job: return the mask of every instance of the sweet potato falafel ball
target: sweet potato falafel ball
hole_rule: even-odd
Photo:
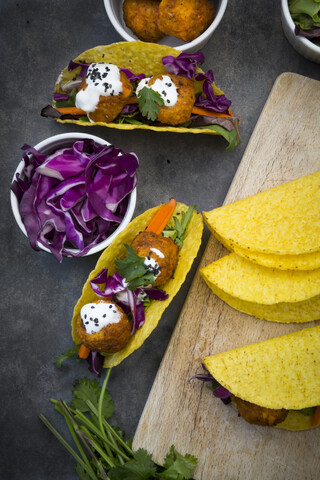
[[[173,82],[177,90],[177,101],[174,106],[166,104],[162,106],[159,106],[159,112],[157,115],[157,121],[169,125],[178,125],[188,121],[190,118],[195,101],[195,93],[193,81],[181,75],[167,74],[157,74],[159,75],[152,76],[148,82],[148,86],[152,88],[152,85],[158,80],[162,81],[168,77],[169,81],[168,85],[171,87],[170,83]]]
[[[162,0],[159,7],[158,24],[158,28],[167,34],[178,38],[186,42],[192,41],[205,31],[213,21],[215,13],[214,8],[210,0]]]
[[[147,260],[153,259],[153,261],[159,266],[154,269],[160,272],[155,280],[155,286],[163,285],[171,278],[178,263],[178,253],[179,247],[174,243],[172,239],[161,235],[158,235],[152,232],[143,231],[132,241],[132,247],[136,254],[142,257],[146,257]]]
[[[83,306],[80,313],[77,318],[76,327],[76,332],[82,343],[90,349],[94,351],[106,353],[114,353],[123,349],[130,339],[131,333],[131,325],[127,316],[120,307],[113,302],[105,299],[96,301]]]
[[[274,426],[284,421],[288,414],[288,410],[284,409],[273,409],[262,407],[257,405],[241,399],[238,397],[234,397],[234,400],[237,406],[240,416],[244,418],[248,423],[254,424],[262,426]]]
[[[148,42],[156,42],[164,37],[164,33],[159,30],[157,22],[160,0],[124,0],[123,7],[123,16],[125,23],[140,40]]]
[[[123,85],[123,89],[127,94],[111,95],[106,96],[104,95],[100,95],[96,110],[87,114],[92,122],[100,122],[109,123],[113,121],[121,112],[124,106],[126,105],[128,97],[132,92],[133,89],[130,81],[125,73],[120,69],[120,79]],[[88,86],[85,77],[79,89],[85,90]]]

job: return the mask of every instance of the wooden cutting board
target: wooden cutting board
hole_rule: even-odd
[[[247,480],[276,479],[316,479],[320,477],[320,459],[319,452],[320,428],[301,432],[290,432],[274,428],[251,426],[237,416],[236,410],[215,399],[209,389],[199,381],[187,382],[193,375],[202,371],[199,361],[202,357],[287,333],[319,323],[315,322],[299,325],[292,325],[263,321],[234,310],[213,294],[197,272],[147,401],[134,438],[134,450],[142,446],[152,453],[155,461],[161,462],[172,444],[182,453],[191,453],[199,459],[195,479],[243,479]],[[276,81],[259,119],[224,203],[230,203],[282,183],[316,171],[320,169],[320,82],[292,73],[283,73]],[[203,267],[227,253],[211,235],[200,265]]]

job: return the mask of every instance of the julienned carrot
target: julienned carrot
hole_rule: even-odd
[[[156,214],[153,218],[150,223],[146,229],[146,231],[155,233],[156,234],[160,235],[163,230],[167,224],[172,215],[175,208],[177,201],[173,198],[167,203],[162,205]]]
[[[78,351],[78,356],[83,359],[89,358],[88,357],[90,353],[90,349],[83,344],[82,343]]]
[[[81,109],[80,109],[76,107],[67,107],[57,108],[56,106],[56,111],[57,109],[60,113],[65,114],[83,115],[86,115],[86,112]]]
[[[315,411],[312,417],[311,421],[311,425],[313,426],[317,426],[319,424],[320,420],[320,406],[317,406]]]
[[[216,112],[213,112],[204,108],[194,106],[192,109],[192,113],[199,115],[217,117],[232,117],[233,115],[233,113],[230,109],[229,112],[230,112],[229,114]]]

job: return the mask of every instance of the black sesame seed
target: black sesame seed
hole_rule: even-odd
[[[106,314],[105,315],[104,313],[103,318],[106,318]]]
[[[109,309],[112,309],[114,307],[111,305],[109,305]]]
[[[85,314],[84,317],[85,320],[87,318],[87,314]]]
[[[96,306],[91,306],[91,309],[94,309],[95,307]]]
[[[85,324],[88,325],[89,323],[89,321],[86,321]]]

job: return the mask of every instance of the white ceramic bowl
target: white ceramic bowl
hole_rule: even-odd
[[[296,51],[306,58],[316,63],[320,63],[320,48],[312,42],[306,38],[298,36],[294,33],[295,28],[295,24],[291,16],[288,5],[288,0],[281,0],[281,17],[283,29],[286,36],[288,40]]]
[[[229,0],[211,0],[215,8],[215,17],[211,25],[197,38],[190,42],[184,42],[181,40],[171,36],[167,36],[156,43],[170,46],[184,52],[190,52],[190,53],[198,51],[206,44],[218,26],[223,16]],[[104,0],[104,4],[109,18],[113,26],[124,40],[130,41],[134,41],[138,40],[138,37],[134,35],[132,31],[127,27],[124,21],[122,8],[123,0]]]
[[[75,141],[87,138],[94,140],[96,143],[104,145],[110,145],[110,143],[96,136],[84,133],[73,132],[56,135],[48,138],[37,144],[34,148],[42,153],[48,154],[60,148],[71,146]],[[133,215],[136,203],[137,192],[136,187],[130,194],[127,210],[122,221],[116,230],[106,239],[92,247],[84,256],[94,254],[108,247],[115,238],[129,223]],[[19,207],[19,203],[14,193],[10,190],[10,197],[12,210],[17,223],[23,233],[27,236],[26,230],[21,218]],[[17,173],[21,174],[24,167],[24,160],[21,160],[13,176],[12,183],[16,178]],[[39,248],[49,253],[51,253],[49,249],[38,243]],[[78,249],[68,249],[69,252],[76,253]]]

